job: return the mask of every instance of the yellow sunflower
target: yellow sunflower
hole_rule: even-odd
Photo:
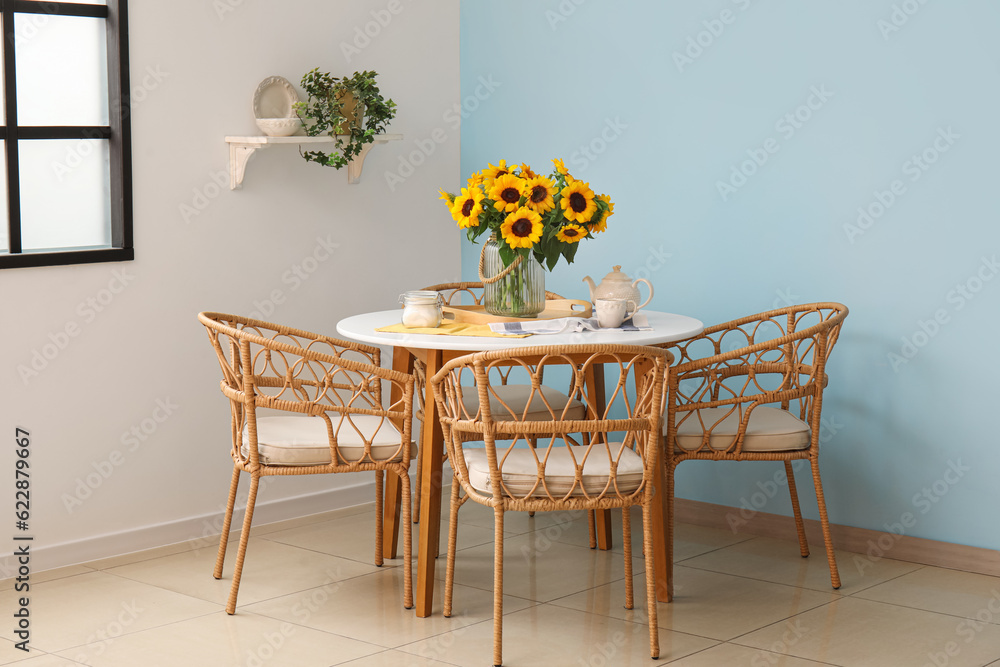
[[[525,205],[538,213],[543,214],[553,209],[555,205],[554,204],[553,198],[556,193],[555,187],[551,180],[543,176],[539,177],[536,176],[527,181],[524,186],[524,195],[527,199]]]
[[[568,243],[576,243],[586,236],[586,231],[582,226],[575,224],[567,224],[561,228],[557,235],[558,240]]]
[[[527,179],[533,179],[537,177],[537,175],[531,168],[527,163],[521,163],[520,168],[520,177]]]
[[[503,212],[512,212],[518,209],[520,199],[524,193],[525,181],[512,174],[506,174],[496,178],[489,190],[488,197],[493,200],[496,210]]]
[[[564,176],[568,175],[568,170],[564,165],[563,160],[559,159],[553,159],[553,163],[556,169],[556,171]]]
[[[561,206],[565,217],[572,222],[585,223],[590,222],[597,207],[594,193],[584,181],[574,181],[561,190]]]
[[[484,175],[480,172],[476,172],[469,178],[467,184],[469,188],[472,188],[482,184],[484,180]]]
[[[449,193],[448,193],[442,189],[439,189],[439,199],[444,200],[449,208],[453,205],[454,199],[455,197]]]
[[[477,226],[479,223],[479,216],[483,211],[482,200],[486,197],[478,186],[472,188],[463,188],[460,195],[456,197],[451,212],[453,219],[457,222],[459,227],[464,229]]]
[[[526,207],[521,207],[507,217],[500,229],[503,238],[511,248],[530,248],[541,239],[543,231],[543,225],[539,214]]]
[[[607,230],[607,220],[614,212],[614,203],[610,201],[609,196],[603,194],[596,197],[608,204],[608,209],[601,216],[599,220],[595,221],[588,225],[588,229],[593,234],[601,233]]]
[[[489,162],[488,168],[484,169],[481,173],[485,184],[489,187],[494,183],[495,179],[512,173],[514,167],[507,165],[506,160],[500,160],[496,166]]]

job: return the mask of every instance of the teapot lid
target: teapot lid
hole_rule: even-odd
[[[621,271],[621,265],[615,265],[612,272],[608,273],[604,278],[602,282],[605,281],[618,282],[622,281],[630,283],[632,282],[628,276]]]

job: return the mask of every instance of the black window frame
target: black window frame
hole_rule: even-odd
[[[0,130],[6,152],[8,211],[8,250],[0,253],[0,268],[31,267],[126,261],[134,260],[133,231],[131,146],[127,0],[108,0],[106,5],[20,0],[0,0],[0,14],[3,20],[3,78],[5,118]],[[109,126],[18,126],[17,115],[15,14],[40,14],[99,18],[106,19],[107,35]],[[110,167],[111,247],[23,252],[21,238],[19,145],[20,140],[42,140],[46,139],[105,139],[109,141]]]

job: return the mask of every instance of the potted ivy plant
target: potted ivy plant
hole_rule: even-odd
[[[308,96],[308,101],[294,104],[296,112],[303,121],[306,133],[310,136],[328,135],[335,139],[335,149],[329,153],[318,150],[299,152],[306,160],[339,169],[346,165],[361,152],[366,144],[373,143],[376,135],[384,133],[387,125],[395,117],[396,105],[391,99],[386,100],[381,94],[376,81],[377,71],[356,72],[349,77],[340,78],[321,72],[316,68],[304,75],[300,83]]]

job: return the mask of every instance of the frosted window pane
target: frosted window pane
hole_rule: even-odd
[[[36,140],[19,142],[21,217],[22,244],[24,251],[84,247],[111,247],[110,184],[110,153],[108,140],[75,139],[71,140]]]
[[[58,16],[43,14],[15,14],[15,40],[16,52],[18,121],[20,125],[90,125],[105,126],[109,124],[107,81],[106,24],[104,19]]]

